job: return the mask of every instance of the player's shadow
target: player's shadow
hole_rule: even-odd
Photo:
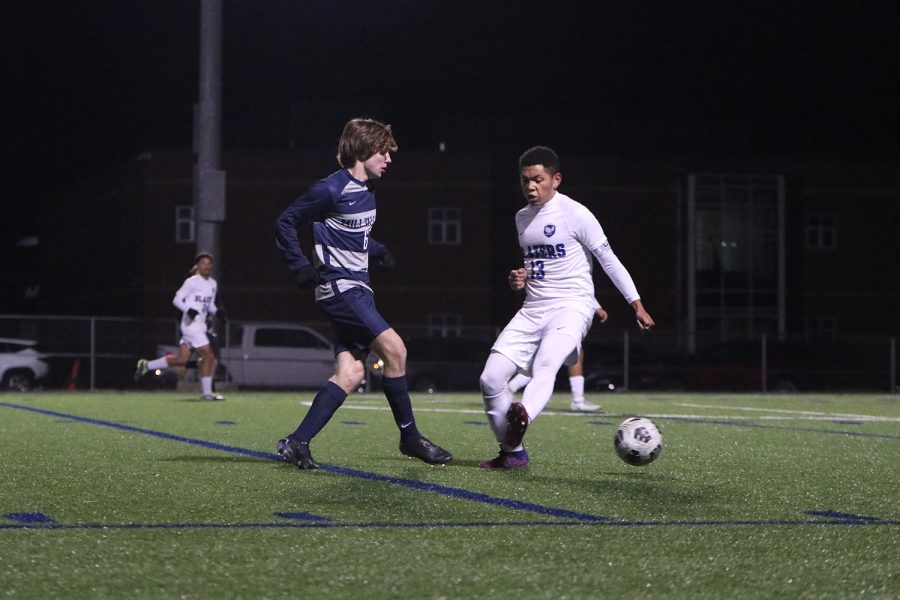
[[[204,404],[219,404],[225,401],[223,400],[204,400],[198,397],[191,397],[189,398],[183,398],[176,401],[179,402],[193,403]]]

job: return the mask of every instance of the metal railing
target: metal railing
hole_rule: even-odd
[[[629,390],[634,391],[745,391],[753,392],[832,391],[898,392],[896,336],[845,336],[827,340],[811,340],[799,335],[782,340],[767,336],[721,342],[698,343],[696,353],[689,353],[683,337],[661,329],[644,334],[595,325],[585,341],[585,375],[589,391]],[[158,347],[177,343],[179,336],[177,319],[145,319],[124,317],[0,314],[0,337],[34,339],[51,372],[40,384],[46,389],[126,389],[135,386],[132,378],[136,359],[155,357]],[[478,375],[497,332],[495,328],[468,328],[458,333],[472,344],[435,339],[426,328],[410,325],[398,325],[394,327],[409,343],[408,367],[411,373],[463,365],[461,387],[478,392]],[[323,323],[305,323],[329,336],[329,327]],[[559,380],[564,387],[565,372],[563,368]]]

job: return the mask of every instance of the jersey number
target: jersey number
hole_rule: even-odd
[[[544,279],[544,261],[530,261],[531,266],[531,270],[530,279]]]

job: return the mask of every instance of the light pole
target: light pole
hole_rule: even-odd
[[[222,263],[221,248],[221,228],[225,218],[225,171],[221,169],[222,61],[222,0],[200,0],[201,9],[200,20],[199,101],[195,114],[195,150],[197,160],[194,171],[194,198],[196,229],[196,251],[210,252],[215,258],[215,277],[221,278]]]

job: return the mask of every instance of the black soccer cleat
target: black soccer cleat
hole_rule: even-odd
[[[423,436],[419,436],[408,441],[400,440],[399,449],[401,453],[409,457],[418,458],[429,464],[445,464],[452,461],[452,455]]]
[[[507,446],[513,448],[518,447],[522,442],[529,423],[529,417],[526,409],[519,401],[510,405],[507,414],[507,428],[504,441]]]
[[[313,469],[318,469],[319,465],[315,462],[311,454],[308,443],[300,442],[294,440],[290,438],[283,438],[277,441],[276,447],[278,454],[282,457],[284,461],[295,465],[302,470]]]

